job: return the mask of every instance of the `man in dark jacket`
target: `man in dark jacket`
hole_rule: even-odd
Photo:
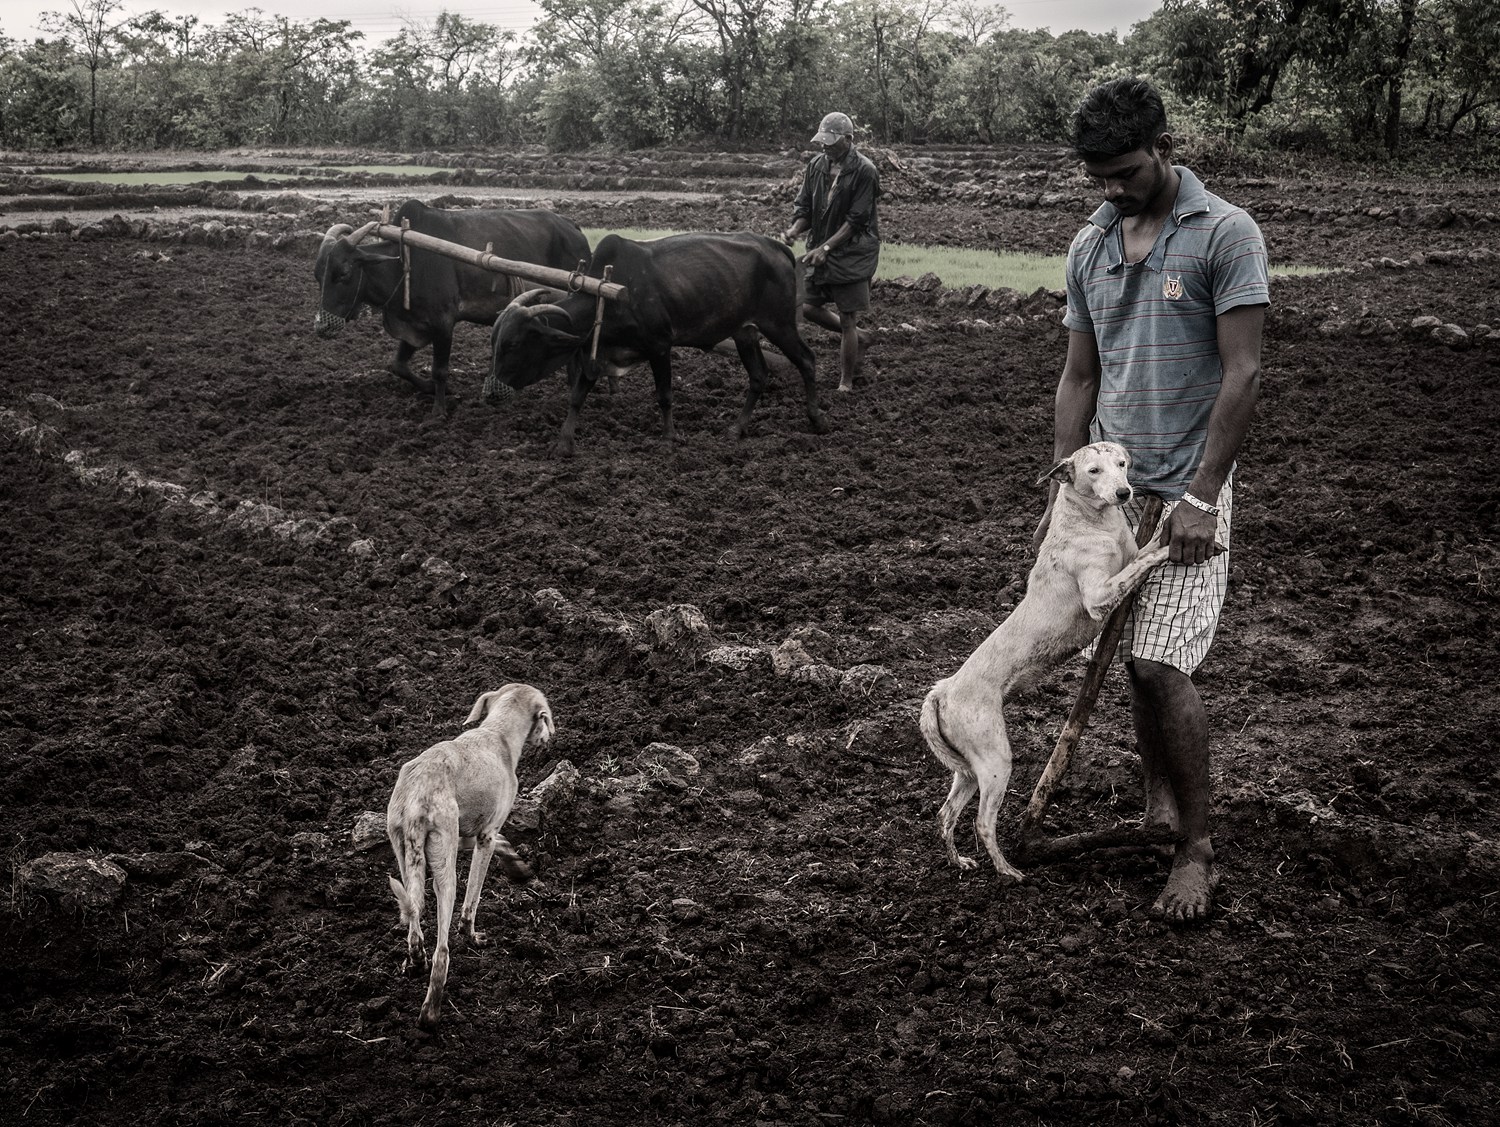
[[[812,141],[823,148],[809,163],[795,205],[793,223],[781,236],[789,244],[806,231],[808,252],[804,257],[803,317],[841,335],[839,391],[851,391],[864,348],[872,335],[858,326],[859,314],[869,308],[871,283],[878,260],[880,244],[876,205],[880,192],[879,175],[874,163],[854,149],[853,125],[848,115],[836,112],[825,115]],[[834,304],[837,316],[825,307]]]

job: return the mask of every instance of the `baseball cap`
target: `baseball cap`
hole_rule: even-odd
[[[831,112],[823,118],[812,141],[819,144],[833,144],[841,137],[852,137],[854,133],[854,126],[848,115],[840,112]]]

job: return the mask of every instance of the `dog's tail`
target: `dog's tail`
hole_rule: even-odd
[[[424,826],[407,825],[403,829],[401,850],[396,857],[402,878],[401,882],[392,876],[388,878],[391,889],[398,903],[402,923],[409,925],[420,917],[426,878],[426,844],[427,832]]]
[[[972,770],[966,758],[948,739],[942,728],[940,706],[941,688],[936,686],[926,697],[920,713],[919,726],[930,751],[944,766],[953,771],[969,774]]]

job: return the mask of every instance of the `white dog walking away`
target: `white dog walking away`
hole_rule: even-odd
[[[932,754],[954,773],[951,789],[937,816],[949,862],[967,871],[979,863],[958,853],[953,839],[958,819],[976,792],[979,796],[976,829],[999,874],[1017,881],[1023,875],[1004,858],[996,839],[996,820],[1012,771],[1012,753],[1001,707],[1012,691],[1079,652],[1099,634],[1111,612],[1136,588],[1149,571],[1169,559],[1168,548],[1156,544],[1139,554],[1120,507],[1131,499],[1128,452],[1116,443],[1100,442],[1083,447],[1053,467],[1037,484],[1054,478],[1061,482],[1048,529],[1028,579],[1026,595],[1010,616],[985,639],[957,672],[935,684],[921,710],[920,728]]]
[[[407,968],[426,960],[421,922],[427,871],[430,865],[437,908],[437,936],[427,994],[420,1013],[420,1026],[430,1030],[438,1024],[449,964],[449,932],[456,892],[459,845],[473,850],[460,921],[475,944],[485,940],[474,928],[475,913],[492,854],[513,883],[533,885],[534,877],[500,832],[517,796],[516,768],[527,740],[550,741],[555,727],[545,695],[529,685],[513,683],[479,696],[464,724],[475,725],[453,739],[438,743],[402,766],[387,807],[387,831],[402,879],[389,878],[407,930]]]

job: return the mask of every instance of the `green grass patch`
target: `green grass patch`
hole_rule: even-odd
[[[427,166],[395,165],[372,165],[351,165],[329,166],[331,170],[346,172],[359,172],[373,175],[399,177],[407,176],[415,178],[425,178],[440,172],[453,172],[455,169]]]
[[[1053,290],[1063,288],[1065,281],[1066,256],[1003,253],[981,249],[885,243],[882,247],[877,277],[890,278],[904,275],[916,278],[931,272],[941,279],[944,286],[957,289],[979,284],[993,288],[1006,288],[1028,294],[1039,288]]]
[[[885,279],[906,275],[916,278],[927,272],[935,273],[948,288],[960,288],[978,283],[994,288],[1003,286],[1029,294],[1039,287],[1058,289],[1064,285],[1065,256],[1006,255],[990,251],[947,247],[928,247],[887,242],[883,244],[876,278]],[[648,240],[682,232],[633,228],[623,228],[612,232],[631,239]],[[598,228],[585,228],[583,232],[593,246],[610,231]],[[799,243],[794,249],[800,255],[804,249]]]
[[[1314,276],[1338,271],[1343,268],[1325,267],[1306,265],[1285,264],[1270,266],[1270,274],[1275,277]]]
[[[994,288],[1008,288],[1027,295],[1039,288],[1054,290],[1065,288],[1066,255],[1005,254],[987,250],[888,243],[882,245],[877,278],[888,279],[904,275],[916,278],[930,272],[936,274],[946,287],[956,289],[978,284]],[[649,240],[683,232],[671,230],[632,228],[609,229],[584,227],[584,233],[593,247],[609,232],[634,240]],[[1304,276],[1329,272],[1327,268],[1302,265],[1281,265],[1270,268],[1273,276]],[[800,254],[804,248],[799,244],[794,249]]]

